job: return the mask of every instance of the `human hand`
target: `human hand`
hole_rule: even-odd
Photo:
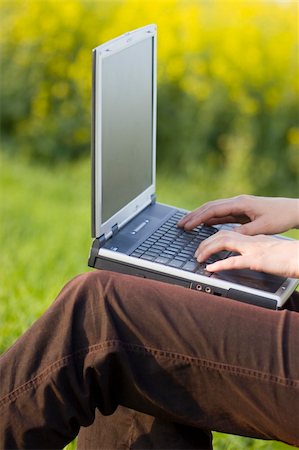
[[[220,231],[202,242],[196,251],[195,256],[199,262],[205,261],[213,254],[223,250],[235,252],[239,254],[206,266],[207,271],[216,272],[223,270],[238,269],[249,269],[257,271],[261,271],[277,275],[288,277],[299,278],[299,242],[265,235],[247,236],[230,231]]]
[[[233,229],[239,233],[248,235],[280,233],[299,226],[299,199],[277,198],[258,197],[247,195],[242,195],[236,197],[208,202],[186,216],[178,222],[178,226],[188,230],[190,230],[201,224],[211,225],[227,223],[238,223],[243,224]]]

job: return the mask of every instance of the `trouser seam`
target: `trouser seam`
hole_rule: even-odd
[[[155,348],[133,344],[120,343],[126,348],[136,352],[148,353],[157,357],[163,358],[166,357],[170,359],[184,361],[193,363],[194,365],[201,366],[208,369],[213,369],[230,372],[235,375],[240,375],[251,376],[251,377],[291,387],[299,387],[299,380],[294,380],[274,375],[261,371],[231,364],[214,361],[199,357],[195,357],[172,351],[155,349]]]
[[[145,355],[154,356],[159,359],[166,358],[176,361],[183,361],[191,363],[196,366],[200,366],[206,369],[215,370],[222,372],[228,372],[233,375],[251,377],[260,380],[282,385],[286,387],[293,387],[297,388],[299,385],[299,381],[281,377],[257,370],[235,365],[210,360],[180,353],[168,350],[162,350],[151,347],[145,345],[133,344],[117,340],[109,340],[100,344],[96,344],[65,356],[51,364],[33,378],[15,389],[0,399],[0,407],[4,406],[9,403],[15,401],[18,397],[32,388],[36,387],[51,374],[67,364],[71,360],[84,358],[88,355],[98,351],[104,351],[110,348],[114,348],[119,347],[135,353],[142,353]]]
[[[136,425],[136,413],[133,413],[133,414],[130,426],[128,432],[128,439],[126,448],[129,450],[130,450],[133,443],[135,427]]]

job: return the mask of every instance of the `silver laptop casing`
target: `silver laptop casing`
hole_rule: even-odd
[[[92,98],[92,205],[92,237],[105,236],[107,240],[112,234],[112,230],[116,227],[121,228],[148,205],[152,203],[156,187],[156,167],[155,167],[156,155],[156,88],[153,89],[152,102],[153,106],[152,127],[152,184],[137,197],[114,215],[107,222],[102,223],[102,177],[101,173],[102,169],[101,159],[102,151],[102,129],[101,125],[102,107],[101,97],[102,95],[102,66],[104,59],[121,51],[146,39],[153,39],[153,86],[156,87],[156,25],[149,25],[123,35],[95,48],[92,53],[93,59]]]

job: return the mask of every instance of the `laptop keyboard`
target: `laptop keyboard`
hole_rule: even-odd
[[[186,231],[176,226],[177,222],[186,214],[184,212],[178,211],[172,216],[140,245],[131,253],[131,256],[177,268],[190,272],[211,276],[212,274],[205,270],[206,264],[214,262],[217,260],[226,258],[229,254],[226,250],[213,255],[205,262],[199,264],[193,256],[198,246],[203,240],[216,233],[219,229],[209,226],[201,226],[197,227],[191,231]]]

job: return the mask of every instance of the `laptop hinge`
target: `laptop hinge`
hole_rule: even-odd
[[[94,239],[90,253],[88,261],[88,265],[91,267],[95,267],[95,262],[98,255],[99,249],[105,244],[106,240],[105,236],[103,233],[101,236],[95,239]]]
[[[99,242],[99,248],[100,248],[106,243],[106,239],[105,234],[103,234],[98,238]]]
[[[116,224],[112,226],[112,235],[114,236],[119,230],[117,222]]]
[[[157,203],[156,202],[156,194],[152,193],[154,194],[151,194],[151,204]]]

